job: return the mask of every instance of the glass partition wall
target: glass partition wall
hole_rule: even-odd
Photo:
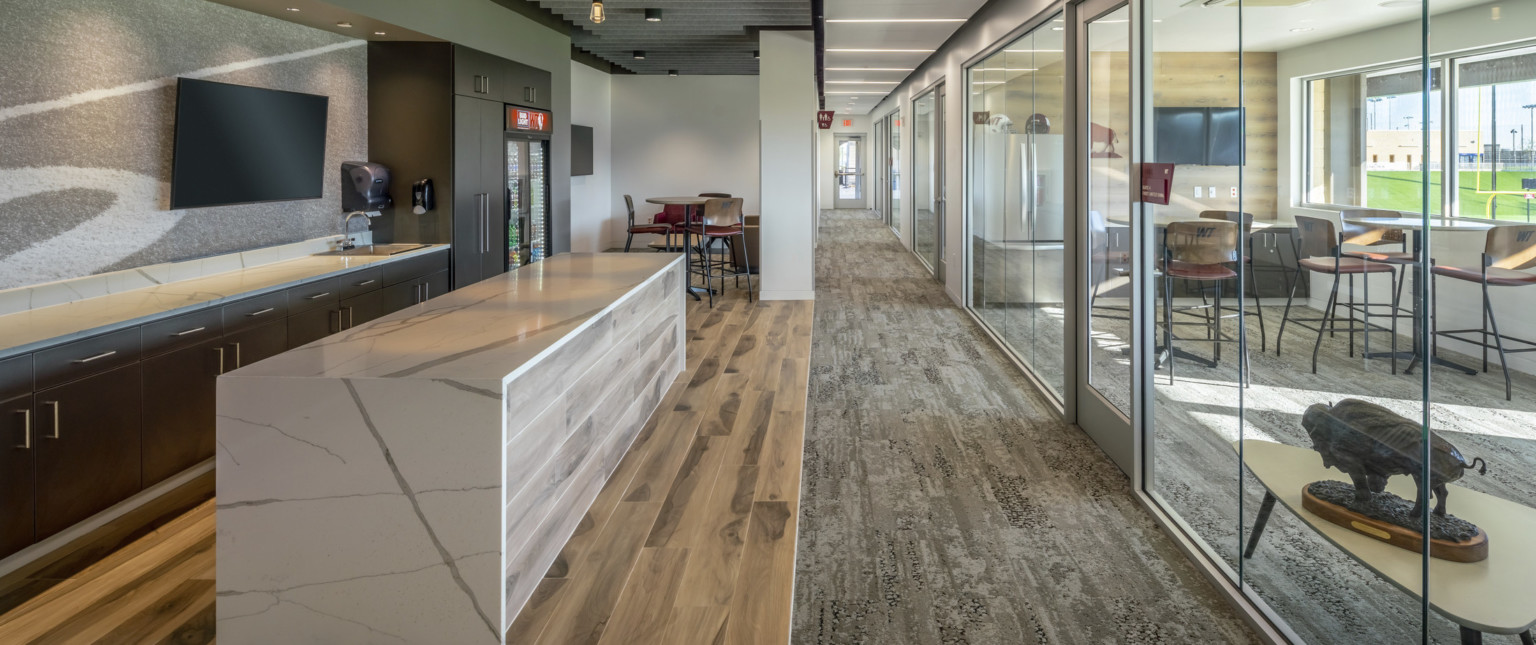
[[[943,170],[942,101],[942,85],[915,98],[913,102],[912,222],[913,250],[926,264],[930,271],[937,272],[939,264],[943,201]]]
[[[1137,0],[1111,12],[1068,14],[1082,29],[1039,29],[1004,45],[968,69],[967,231],[970,308],[1025,365],[1057,392],[1135,392],[1123,406],[1140,441],[1137,484],[1168,527],[1189,537],[1212,567],[1287,639],[1310,643],[1527,643],[1536,615],[1536,475],[1536,353],[1536,298],[1536,221],[1526,220],[1536,189],[1536,3],[1435,0],[1272,2]],[[1063,382],[1063,343],[1059,274],[1085,276],[1086,368]],[[1049,143],[1064,97],[1079,96],[1064,161]],[[1061,238],[1085,250],[1067,271],[1051,242]],[[1066,214],[1050,191],[1079,189]],[[1078,70],[1061,81],[1062,50]],[[1066,223],[1060,238],[1044,231],[1046,221]]]

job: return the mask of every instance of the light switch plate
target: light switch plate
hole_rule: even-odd
[[[1194,186],[1194,197],[1198,199],[1203,197],[1203,188],[1199,186]]]

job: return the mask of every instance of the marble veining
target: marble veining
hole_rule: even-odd
[[[433,245],[425,249],[389,256],[332,256],[304,255],[296,257],[268,256],[274,260],[241,269],[238,265],[223,272],[177,280],[177,272],[145,271],[148,280],[165,275],[164,283],[44,307],[22,310],[0,316],[0,358],[75,339],[141,324],[179,313],[291,287],[368,266],[397,261],[424,253],[445,252],[447,245]],[[316,246],[309,254],[324,249]],[[229,262],[217,265],[226,268]]]
[[[221,642],[402,642],[501,643],[504,632],[684,363],[681,257],[666,255],[565,255],[465,288],[223,376],[218,380],[218,629]]]

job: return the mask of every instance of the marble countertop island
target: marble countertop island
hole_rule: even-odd
[[[218,388],[218,631],[222,643],[319,642],[413,642],[498,643],[621,457],[684,366],[683,262],[676,254],[566,254],[466,287],[220,377]]]

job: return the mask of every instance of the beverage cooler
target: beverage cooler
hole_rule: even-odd
[[[506,193],[507,266],[513,268],[545,259],[550,248],[550,217],[548,168],[551,122],[549,112],[507,105],[504,137]]]

